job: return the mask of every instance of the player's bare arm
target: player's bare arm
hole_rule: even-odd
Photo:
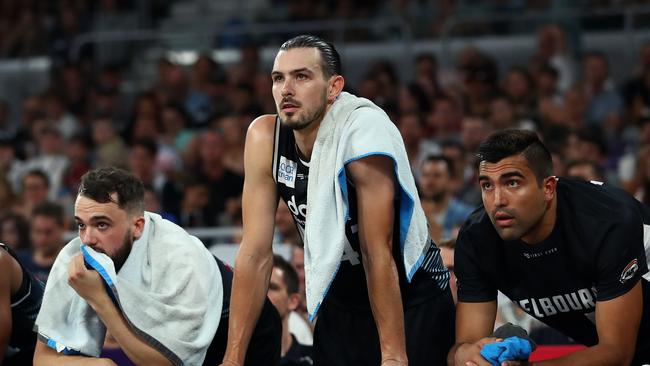
[[[497,309],[497,304],[495,300],[488,302],[480,302],[476,303],[458,302],[456,309],[457,314],[456,319],[456,343],[449,352],[448,361],[448,366],[459,365],[465,366],[467,362],[473,362],[480,366],[484,363],[488,365],[490,364],[480,356],[480,348],[485,344],[496,340],[489,337],[493,330]]]
[[[407,365],[406,355],[403,305],[401,299],[397,269],[392,254],[392,232],[394,216],[395,179],[392,159],[379,155],[372,155],[348,164],[347,169],[355,185],[358,199],[359,219],[359,234],[360,244],[363,255],[363,264],[366,275],[370,302],[379,336],[383,364]]]
[[[17,271],[14,269],[15,264],[10,255],[1,250],[0,251],[0,268],[3,268],[3,274],[0,278],[0,365],[4,359],[5,351],[10,340],[12,327],[11,302],[11,288],[15,286],[16,278],[13,274]]]
[[[610,365],[629,365],[634,356],[637,334],[641,318],[643,304],[641,283],[639,282],[627,293],[614,299],[606,301],[600,301],[596,303],[596,324],[599,341],[597,345],[588,348],[557,359],[537,363],[533,365],[556,366]]]
[[[244,160],[245,164],[245,179],[242,198],[243,212],[243,238],[236,258],[234,275],[227,349],[224,359],[223,365],[242,365],[253,330],[261,311],[267,292],[273,262],[272,243],[275,213],[278,201],[277,192],[271,170],[275,115],[266,115],[258,118],[249,127],[246,139]]]

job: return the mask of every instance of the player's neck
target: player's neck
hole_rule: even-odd
[[[533,245],[542,241],[549,237],[555,226],[557,215],[557,196],[554,196],[552,200],[547,204],[547,208],[544,214],[538,223],[527,233],[520,239],[528,244]]]
[[[313,148],[317,135],[319,127],[322,121],[322,119],[313,122],[303,129],[299,130],[294,130],[294,135],[299,154],[302,159],[306,161],[310,161]]]

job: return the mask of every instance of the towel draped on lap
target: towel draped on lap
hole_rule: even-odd
[[[307,210],[305,232],[305,261],[307,304],[308,312],[313,320],[339,267],[345,244],[345,225],[348,215],[347,190],[355,188],[347,186],[345,167],[350,162],[372,155],[383,155],[392,159],[398,184],[401,205],[399,219],[400,247],[409,282],[421,263],[424,253],[430,243],[426,219],[417,194],[417,190],[401,135],[384,111],[367,99],[342,92],[326,114],[319,128],[310,161],[307,200]]]
[[[47,282],[41,309],[36,321],[36,326],[40,339],[61,353],[99,357],[104,341],[106,328],[92,308],[68,284],[68,269],[71,259],[81,252],[87,265],[98,271],[105,283],[105,287],[130,326],[140,338],[167,357],[174,365],[201,365],[219,324],[223,299],[223,290],[220,273],[213,256],[198,239],[188,234],[185,230],[153,213],[145,212],[145,226],[141,237],[134,242],[130,254],[119,272],[115,272],[113,262],[108,256],[82,244],[78,237],[69,242],[61,251],[55,262]]]

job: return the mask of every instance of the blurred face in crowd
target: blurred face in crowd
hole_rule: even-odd
[[[42,252],[46,255],[54,255],[60,250],[64,243],[63,240],[64,227],[58,223],[56,218],[54,217],[43,215],[37,215],[32,217],[30,231],[31,240],[34,250]]]
[[[501,129],[511,127],[515,124],[515,112],[513,107],[510,103],[506,98],[496,98],[491,102],[490,107],[490,116],[489,118],[493,128],[497,129]]]
[[[517,70],[512,70],[507,73],[505,84],[505,90],[508,96],[516,100],[521,100],[526,98],[528,94],[532,92],[531,87],[528,80],[525,75],[521,71]]]
[[[27,174],[23,179],[23,194],[26,201],[32,203],[38,203],[46,200],[49,190],[47,183],[41,176],[34,174]]]
[[[6,219],[2,221],[0,228],[0,238],[3,243],[14,249],[21,247],[25,243],[20,243],[20,237],[16,221],[12,219]]]
[[[289,313],[297,308],[300,302],[300,298],[297,293],[291,294],[289,293],[287,285],[284,278],[284,271],[278,267],[273,267],[269,285],[268,295],[269,299],[277,309],[281,318],[284,319],[289,315]]]
[[[499,235],[502,239],[507,241],[521,239],[527,243],[534,244],[546,238],[540,237],[543,233],[542,220],[547,213],[549,205],[555,194],[555,177],[546,177],[540,185],[536,176],[523,155],[519,154],[505,158],[495,163],[482,161],[479,166],[479,183],[486,212]]]
[[[595,85],[600,86],[606,81],[608,73],[608,66],[606,61],[603,57],[597,56],[591,56],[587,57],[584,63],[584,77],[586,82],[591,85]]]
[[[82,242],[96,251],[107,255],[113,260],[117,272],[127,259],[134,241],[141,236],[144,225],[144,217],[140,214],[132,214],[120,208],[116,203],[118,199],[117,194],[113,194],[111,198],[116,202],[101,203],[81,195],[77,196],[75,204],[75,220],[78,227],[79,235]]]
[[[415,114],[407,114],[400,117],[399,122],[399,130],[404,142],[407,146],[418,143],[422,138],[422,127],[420,122],[420,118]]]
[[[302,130],[314,122],[320,123],[326,112],[328,103],[328,90],[330,81],[325,78],[321,62],[321,56],[317,48],[293,48],[295,49],[281,50],[276,56],[271,77],[273,82],[272,91],[278,114],[285,125],[295,130]]]
[[[153,178],[153,176],[155,165],[155,156],[151,152],[151,151],[144,147],[139,145],[134,145],[130,152],[128,161],[130,170],[135,176],[144,181],[147,181]]]
[[[428,160],[423,163],[420,174],[420,188],[422,197],[426,199],[431,199],[438,202],[445,198],[448,192],[451,181],[451,177],[449,173],[449,168],[444,160]]]

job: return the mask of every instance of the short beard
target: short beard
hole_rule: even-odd
[[[129,229],[126,234],[123,240],[122,247],[118,248],[115,254],[110,258],[113,260],[116,272],[117,274],[127,259],[129,255],[133,245],[134,240],[133,239],[132,231],[133,230]]]
[[[326,112],[327,108],[327,98],[324,92],[323,97],[323,105],[319,106],[311,113],[304,116],[303,118],[291,121],[285,120],[280,117],[282,124],[286,126],[295,131],[299,131],[304,129],[310,125],[317,120],[322,120]],[[277,114],[280,115],[280,113]]]

